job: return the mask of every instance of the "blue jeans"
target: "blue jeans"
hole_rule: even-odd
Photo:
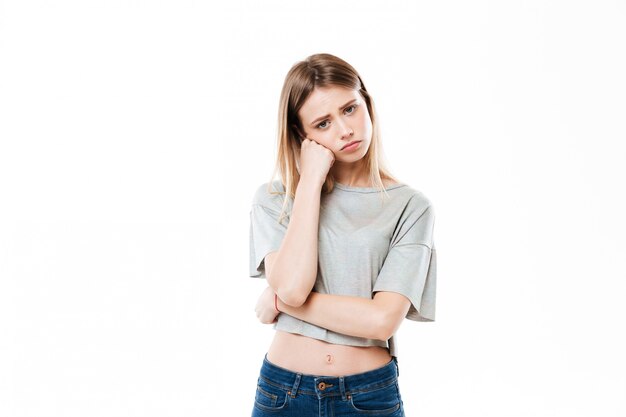
[[[375,416],[404,417],[404,411],[398,382],[399,370],[396,356],[382,367],[362,373],[340,376],[319,376],[294,372],[269,362],[266,353],[258,378],[252,417],[275,416],[317,417],[328,416]]]

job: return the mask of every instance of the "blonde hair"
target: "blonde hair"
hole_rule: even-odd
[[[398,182],[386,166],[382,146],[377,114],[374,103],[357,71],[345,61],[331,54],[320,53],[312,55],[293,65],[285,77],[279,101],[277,142],[278,148],[276,163],[268,185],[268,193],[273,194],[286,194],[280,215],[279,223],[283,218],[289,199],[293,201],[300,178],[297,163],[299,159],[301,145],[299,131],[304,131],[298,112],[316,87],[321,88],[335,86],[357,90],[365,100],[372,124],[372,139],[367,152],[363,158],[369,173],[369,182],[379,189],[383,198],[388,197],[382,179],[388,179]],[[335,181],[330,171],[322,187],[322,194],[333,191]],[[272,184],[277,171],[280,171],[281,181],[285,191],[272,190]]]

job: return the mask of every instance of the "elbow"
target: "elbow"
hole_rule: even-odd
[[[374,338],[378,340],[387,341],[393,335],[388,328],[388,326],[382,325],[383,326],[378,326],[377,331]]]
[[[286,304],[293,307],[299,307],[303,305],[306,301],[308,297],[308,294],[304,295],[296,291],[290,290],[283,290],[279,289],[277,293],[278,297]]]
[[[380,314],[380,318],[377,326],[374,326],[376,333],[374,339],[386,341],[393,336],[396,330],[396,326],[395,326],[390,317],[383,312]]]
[[[303,305],[307,300],[310,293],[312,289],[311,287],[305,287],[297,284],[301,281],[297,280],[294,282],[289,282],[289,280],[287,284],[278,285],[275,291],[279,298],[286,304],[293,307],[299,307]]]

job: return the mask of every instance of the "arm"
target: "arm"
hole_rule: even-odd
[[[278,307],[280,311],[302,320],[332,331],[353,336],[382,340],[387,340],[396,332],[406,315],[411,304],[410,300],[403,295],[393,292],[380,291],[375,293],[373,300],[361,297],[326,294],[311,292],[304,304],[298,307],[291,306],[278,299]]]
[[[289,224],[284,238],[278,251],[272,252],[265,257],[265,264],[267,281],[270,286],[287,305],[296,307],[303,304],[314,285],[317,275],[318,251],[318,233],[321,190],[323,183],[306,180],[302,177],[298,184]]]

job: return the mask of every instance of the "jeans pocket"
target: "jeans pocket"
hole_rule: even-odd
[[[401,400],[397,383],[397,379],[394,380],[382,386],[377,386],[370,389],[352,392],[350,396],[349,403],[354,410],[365,415],[388,415],[398,411],[401,407]]]
[[[255,407],[256,407],[264,411],[276,411],[284,409],[288,405],[289,399],[289,390],[261,376],[260,376],[257,382],[257,385],[255,397]]]

